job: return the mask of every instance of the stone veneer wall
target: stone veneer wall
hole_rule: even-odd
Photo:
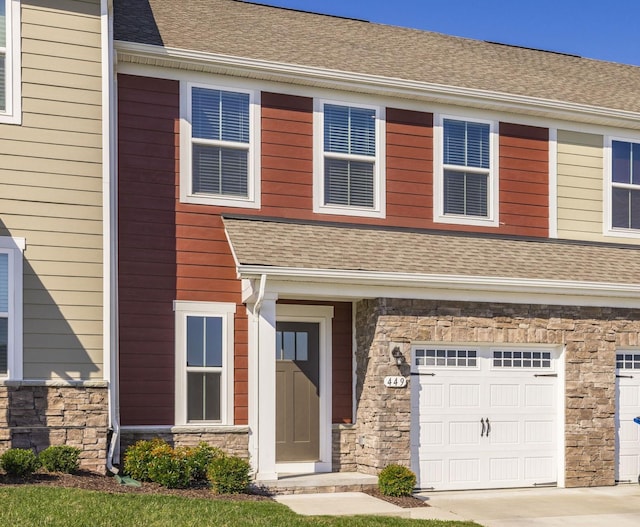
[[[139,440],[149,440],[155,438],[161,438],[174,447],[186,446],[193,447],[202,442],[221,449],[229,455],[234,455],[248,459],[248,438],[249,430],[247,426],[231,426],[215,428],[207,427],[177,427],[147,427],[139,429],[126,428],[121,431],[120,442],[121,459],[127,447]]]
[[[362,444],[356,447],[355,459],[359,471],[374,474],[389,463],[410,464],[410,365],[406,364],[399,368],[390,359],[390,346],[398,342],[409,361],[411,342],[502,344],[535,344],[556,345],[564,347],[565,375],[565,453],[566,473],[565,482],[567,487],[613,485],[615,477],[615,347],[640,345],[640,310],[606,308],[426,301],[397,299],[375,299],[358,302],[356,315],[357,409],[356,441]],[[386,388],[383,384],[384,376],[400,374],[409,379],[409,389]]]
[[[0,384],[0,453],[10,448],[34,449],[37,453],[51,445],[67,445],[80,448],[82,452],[80,458],[81,468],[104,474],[107,455],[108,413],[108,398],[107,383],[102,381],[93,381],[75,384],[55,381],[5,381]]]
[[[356,455],[356,426],[352,424],[333,424],[332,433],[332,472],[357,472]]]

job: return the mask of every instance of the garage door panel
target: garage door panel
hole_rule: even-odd
[[[449,407],[454,408],[480,408],[480,386],[477,384],[452,384],[449,388]]]
[[[430,384],[428,385],[422,385],[419,390],[419,394],[418,401],[419,407],[430,408],[443,408],[444,402],[444,386],[441,384]]]
[[[520,459],[517,457],[492,457],[489,461],[490,477],[491,481],[498,482],[517,482],[520,478]]]
[[[525,394],[525,407],[530,408],[551,408],[555,406],[556,399],[555,392],[555,384],[528,383],[524,388]]]
[[[552,420],[536,420],[534,421],[526,421],[524,424],[524,428],[525,442],[529,444],[545,445],[552,444],[555,440],[556,433],[555,428],[555,422]]]
[[[491,428],[489,439],[490,444],[495,445],[516,445],[520,443],[521,439],[521,435],[519,431],[520,424],[518,420],[513,420],[509,421],[505,420],[497,420],[493,419],[490,424]]]
[[[508,384],[504,385],[498,384],[490,384],[490,405],[492,408],[507,407],[518,407],[520,404],[520,385],[516,384]]]
[[[443,445],[444,441],[443,433],[444,433],[442,422],[420,422],[420,444],[427,446],[438,446]]]
[[[619,404],[623,407],[628,407],[633,406],[638,407],[640,402],[640,386],[626,385],[621,385],[619,388]]]
[[[480,426],[478,420],[468,420],[464,421],[449,421],[449,439],[448,443],[453,446],[464,445],[478,445],[480,441]]]
[[[480,461],[476,458],[469,458],[465,459],[453,459],[449,461],[449,481],[454,485],[462,483],[466,484],[473,483],[478,483],[480,480]]]

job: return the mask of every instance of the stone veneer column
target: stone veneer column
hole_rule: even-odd
[[[357,408],[355,461],[359,471],[376,473],[389,463],[410,464],[410,369],[408,364],[398,369],[390,358],[390,346],[396,342],[410,361],[410,342],[454,343],[555,345],[562,347],[566,373],[565,398],[565,483],[567,487],[613,485],[615,476],[615,349],[622,346],[638,346],[640,339],[640,311],[627,309],[425,301],[397,299],[375,299],[358,302],[356,309],[356,371],[357,377],[356,392]],[[408,389],[386,388],[383,384],[384,376],[399,374],[409,378]]]

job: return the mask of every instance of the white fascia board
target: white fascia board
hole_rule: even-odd
[[[619,307],[640,307],[640,285],[633,284],[504,278],[496,277],[445,275],[426,275],[402,273],[388,273],[364,271],[351,271],[253,266],[240,266],[238,270],[243,279],[250,279],[265,274],[269,277],[268,290],[278,292],[279,298],[285,298],[290,295],[307,295],[313,297],[366,298],[385,297],[473,301]]]
[[[207,71],[206,67],[231,75],[263,77],[299,84],[308,84],[352,91],[362,91],[404,98],[431,98],[439,102],[446,102],[457,105],[466,105],[495,108],[504,111],[528,113],[566,120],[585,120],[601,124],[638,129],[640,120],[640,113],[623,110],[488,90],[484,90],[352,72],[210,53],[122,41],[115,41],[119,60],[141,62],[147,64],[178,68],[187,64],[198,65],[200,71]]]

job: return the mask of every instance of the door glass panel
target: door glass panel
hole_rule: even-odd
[[[296,332],[296,361],[308,361],[308,334],[305,332]]]
[[[284,332],[283,339],[283,349],[282,360],[295,360],[295,332]]]

